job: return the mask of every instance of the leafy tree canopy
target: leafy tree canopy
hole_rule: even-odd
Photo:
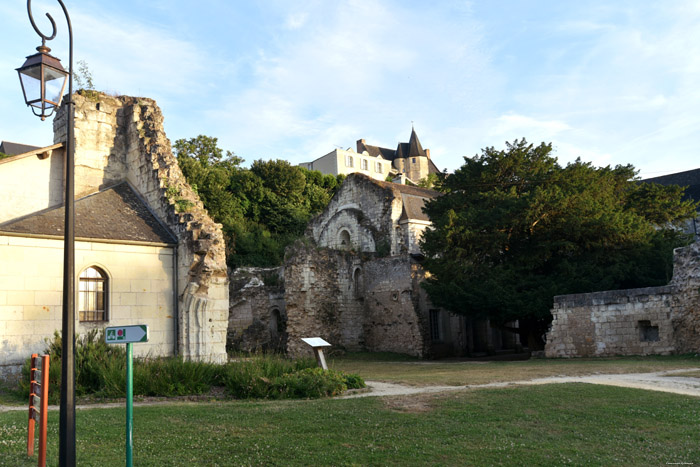
[[[342,181],[342,177],[324,175],[317,171],[309,171],[282,160],[254,161],[249,170],[241,167],[242,159],[230,151],[224,151],[219,147],[217,138],[201,135],[194,138],[177,140],[174,145],[179,165],[188,182],[198,193],[204,205],[215,221],[222,224],[227,246],[227,260],[230,266],[275,266],[282,263],[285,247],[302,235],[310,218],[325,208]]]
[[[506,143],[506,150],[487,148],[471,159],[465,157],[465,164],[441,183],[442,196],[428,203],[426,210],[434,225],[424,233],[422,247],[427,257],[425,265],[431,276],[424,284],[434,304],[456,312],[502,325],[516,319],[520,321],[521,333],[529,335],[529,346],[537,348],[551,319],[550,311],[554,295],[666,284],[672,272],[672,249],[688,241],[673,225],[693,216],[697,207],[694,203],[681,200],[683,189],[635,181],[636,171],[631,165],[597,168],[579,160],[562,167],[551,154],[551,144],[532,145],[523,140]]]

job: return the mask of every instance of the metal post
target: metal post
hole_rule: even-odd
[[[67,107],[67,133],[65,149],[66,159],[65,204],[64,262],[63,279],[62,356],[62,379],[60,425],[60,449],[59,458],[61,467],[74,467],[76,463],[75,418],[75,360],[74,356],[75,342],[75,260],[74,247],[75,243],[74,214],[74,104],[72,100],[73,88],[73,50],[71,22],[62,0],[58,0],[65,14],[68,26],[69,36],[69,87]]]
[[[62,356],[59,434],[59,466],[64,467],[74,467],[76,463],[75,420],[75,361],[74,357],[75,339],[75,273],[74,246],[75,242],[74,219],[74,104],[72,100],[73,88],[73,44],[72,27],[69,15],[62,0],[57,0],[63,11],[67,23],[69,39],[69,61],[68,80],[69,80],[66,123],[67,127],[65,147],[65,195],[64,244],[62,320]],[[27,8],[30,21],[37,34],[45,41],[54,39],[56,32],[55,22],[50,14],[46,14],[52,25],[52,33],[49,37],[41,32],[34,21],[31,8],[31,0],[27,0]],[[42,120],[45,118],[42,106]]]
[[[133,435],[132,431],[133,427],[133,343],[127,343],[126,346],[127,357],[126,378],[126,467],[132,467],[133,459]]]

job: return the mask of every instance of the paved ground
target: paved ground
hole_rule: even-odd
[[[586,383],[645,389],[700,397],[700,378],[683,376],[683,374],[700,371],[700,369],[682,369],[650,373],[598,375],[571,377],[552,377],[529,380],[462,386],[436,386],[420,387],[381,382],[367,381],[369,391],[343,396],[343,398],[348,398],[378,396],[393,396],[451,391],[467,389],[509,387],[507,386],[565,383]]]
[[[565,383],[582,383],[597,384],[653,390],[700,397],[700,377],[683,376],[690,373],[698,374],[700,368],[683,369],[648,373],[624,374],[607,374],[571,377],[551,377],[528,380],[463,386],[410,386],[385,382],[367,381],[368,390],[347,395],[339,398],[376,397],[385,397],[444,392],[468,389],[508,387],[518,385],[531,385]],[[76,408],[102,408],[125,407],[125,402],[80,405]],[[135,402],[134,406],[166,404],[173,403],[172,399],[163,401],[153,401]],[[0,412],[20,410],[27,410],[26,406],[0,406]],[[50,406],[49,410],[58,410],[58,406]]]

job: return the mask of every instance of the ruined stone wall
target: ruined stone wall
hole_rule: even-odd
[[[334,347],[350,351],[389,351],[418,356],[425,356],[429,346],[426,342],[427,322],[427,307],[420,302],[426,299],[420,285],[422,277],[419,266],[412,262],[408,256],[379,258],[373,255],[362,255],[316,247],[299,242],[287,251],[288,259],[285,264],[285,300],[287,308],[288,352],[294,356],[311,354],[311,349],[299,339],[306,337],[320,337],[331,343]]]
[[[230,293],[229,320],[227,338],[227,348],[234,351],[254,352],[259,351],[284,351],[286,347],[286,330],[287,318],[284,297],[284,268],[239,268],[230,273]]]
[[[309,225],[307,233],[318,245],[325,247],[338,248],[340,231],[344,229],[348,230],[354,243],[353,246],[356,251],[371,252],[385,250],[387,254],[390,248],[395,242],[393,228],[401,213],[401,198],[393,196],[391,191],[383,188],[365,176],[350,174],[322,214],[313,219]]]
[[[365,345],[368,350],[395,352],[418,356],[424,356],[428,347],[428,326],[427,307],[421,307],[419,301],[424,299],[420,285],[423,275],[406,255],[387,258],[379,258],[364,263],[365,288],[364,297],[366,316],[364,323]],[[421,309],[423,313],[416,312]]]
[[[547,357],[571,357],[663,354],[697,352],[700,348],[700,246],[697,242],[690,246],[676,250],[674,256],[674,277],[668,286],[560,296],[554,297],[553,320],[552,327],[547,336],[546,353]]]
[[[122,180],[130,181],[155,214],[178,238],[177,260],[178,292],[178,353],[185,358],[221,362],[226,360],[225,342],[228,319],[228,282],[225,259],[225,246],[221,227],[209,217],[198,197],[185,181],[164,131],[162,113],[153,100],[126,96],[112,97],[103,94],[75,95],[76,196],[88,194]],[[54,123],[54,141],[59,142],[65,140],[66,106],[60,109]]]

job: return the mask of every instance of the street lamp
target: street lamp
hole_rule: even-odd
[[[31,0],[27,0],[27,10],[32,27],[42,39],[42,45],[37,48],[38,53],[28,57],[23,66],[17,69],[27,105],[31,107],[34,114],[40,116],[42,120],[51,116],[60,105],[67,81],[68,85],[67,118],[67,134],[65,144],[65,204],[62,327],[62,360],[59,434],[59,466],[64,467],[74,467],[76,463],[75,450],[75,368],[74,350],[75,344],[75,274],[74,246],[75,242],[74,221],[74,113],[72,96],[73,42],[70,18],[62,0],[57,0],[66,16],[69,38],[69,69],[66,73],[58,59],[49,55],[50,50],[45,44],[56,36],[56,25],[50,14],[46,13],[52,27],[52,34],[48,36],[44,35],[35,24],[31,9]]]

